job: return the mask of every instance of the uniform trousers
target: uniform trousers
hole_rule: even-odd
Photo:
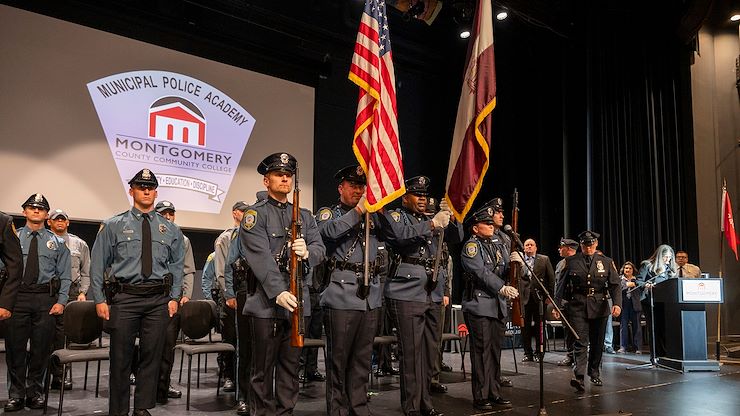
[[[566,346],[567,356],[573,359],[573,354],[575,338],[572,331],[571,331],[565,326],[563,326],[565,335],[564,336],[565,344]],[[564,317],[570,322],[570,316],[568,310],[568,305],[567,303],[561,307],[561,311]]]
[[[428,296],[426,302],[417,302],[392,299],[386,299],[392,322],[398,330],[399,348],[398,352],[400,364],[401,398],[401,404],[404,414],[413,415],[433,409],[430,393],[431,378],[434,363],[438,358],[438,351],[439,337],[437,329],[439,318],[440,303],[434,303]]]
[[[310,292],[311,312],[311,316],[306,319],[306,328],[308,332],[305,337],[315,339],[320,339],[323,333],[323,309],[320,304],[320,293],[312,290]],[[318,349],[316,348],[303,349],[300,360],[300,366],[303,367],[305,362],[305,368],[306,374],[312,374],[318,371]]]
[[[221,302],[221,320],[220,324],[223,341],[237,347],[237,339],[236,318],[237,313],[240,309],[235,310],[228,307],[222,297]],[[227,353],[219,353],[217,359],[218,363],[223,375],[224,379],[234,380],[236,371],[235,366],[236,364],[235,355],[232,351]]]
[[[62,349],[66,347],[65,343],[64,326],[63,324],[64,320],[64,314],[55,316],[55,332],[53,350]],[[69,301],[76,301],[79,294],[79,281],[77,282],[72,282],[70,287],[69,296]],[[62,378],[62,366],[52,361],[52,373],[55,378]]]
[[[49,311],[56,301],[56,297],[51,297],[48,293],[32,293],[19,291],[12,315],[7,321],[6,346],[6,362],[8,369],[8,382],[9,398],[23,399],[24,398],[33,399],[41,395],[43,391],[43,379],[53,347],[55,322],[55,316],[49,315]],[[27,345],[30,339],[30,348],[27,352]]]
[[[389,372],[393,369],[392,360],[391,345],[386,344],[382,344],[373,348],[377,365],[377,369],[385,372]],[[376,330],[375,336],[388,336],[394,334],[393,327],[394,329],[393,323],[391,322],[386,303],[384,302],[382,306],[377,309],[378,317],[378,324]]]
[[[324,308],[324,325],[326,329],[327,341],[327,373],[326,388],[327,414],[334,416],[345,415],[358,415],[362,416],[370,414],[367,404],[368,377],[371,367],[373,340],[378,323],[378,309],[364,311]]]
[[[249,317],[252,349],[251,360],[251,370],[249,400],[250,415],[254,416],[273,415],[288,415],[293,413],[293,409],[297,401],[299,389],[298,376],[298,368],[301,349],[290,345],[291,325],[290,321],[283,319]]]
[[[530,298],[526,305],[524,305],[524,325],[521,329],[523,347],[525,356],[533,356],[535,351],[540,352],[540,338],[538,322],[539,322],[539,299],[533,290]],[[532,344],[532,338],[534,338],[536,349],[533,351]]]
[[[250,331],[250,318],[240,312],[236,314],[237,323],[236,327],[237,333],[237,375],[238,395],[237,400],[241,400],[248,402],[249,387],[250,379],[251,346]],[[246,291],[241,290],[236,293],[237,305],[236,311],[242,311],[245,305],[246,295]]]
[[[161,294],[153,295],[135,295],[120,292],[114,296],[113,303],[110,307],[110,319],[105,323],[110,336],[110,379],[109,416],[128,414],[130,402],[130,378],[135,341],[138,333],[139,340],[139,356],[134,399],[134,409],[149,409],[155,407],[160,365],[165,338],[161,335],[166,331],[169,319],[167,305],[170,299],[168,295]]]
[[[439,378],[441,371],[441,367],[443,359],[443,354],[442,335],[444,332],[446,309],[448,308],[441,304],[440,309],[440,314],[439,321],[437,326],[437,330],[439,339],[438,350],[438,357],[435,361],[432,370],[432,382],[439,383]]]
[[[168,323],[165,334],[161,360],[159,370],[159,379],[157,389],[157,396],[160,401],[166,401],[170,384],[171,372],[173,367],[175,351],[174,350],[180,330],[180,314],[179,310],[172,318],[168,318]]]
[[[585,311],[577,311],[571,310],[569,317],[571,323],[574,329],[580,338],[574,341],[574,356],[575,362],[574,373],[577,378],[583,378],[585,373],[592,377],[600,377],[600,366],[603,353],[603,347],[605,335],[605,329],[607,317],[587,318]],[[589,350],[589,343],[591,347]]]
[[[500,361],[501,355],[502,341],[505,335],[505,326],[503,321],[498,318],[476,315],[465,311],[464,317],[469,333],[470,340],[471,380],[472,396],[475,401],[479,401],[501,397],[500,391],[501,367]]]

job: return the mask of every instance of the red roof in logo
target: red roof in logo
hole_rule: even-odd
[[[149,136],[153,138],[175,142],[200,146],[204,148],[206,144],[205,137],[205,132],[206,122],[200,111],[190,102],[179,97],[166,97],[156,101],[149,109]]]

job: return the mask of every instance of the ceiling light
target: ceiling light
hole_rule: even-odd
[[[459,35],[461,39],[466,39],[470,37],[471,33],[469,30],[465,29],[461,31]]]
[[[740,14],[736,14],[730,17],[730,19],[731,21],[736,22],[734,21],[739,21],[740,19]]]
[[[508,13],[505,11],[501,11],[503,12],[499,12],[496,16],[497,20],[501,21],[506,19],[508,17]]]

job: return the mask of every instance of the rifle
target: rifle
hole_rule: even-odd
[[[298,256],[292,249],[290,252],[290,278],[289,289],[290,293],[296,297],[297,307],[293,310],[291,318],[292,323],[291,330],[291,346],[296,347],[303,347],[305,330],[304,326],[303,311],[303,266]],[[298,180],[298,169],[296,168],[294,179],[294,185],[290,241],[292,245],[296,239],[300,238],[303,224],[299,206],[300,192]]]
[[[438,283],[438,274],[440,266],[443,248],[445,230],[443,228],[438,235],[437,245],[434,260],[432,274],[428,278],[426,283],[425,288],[428,294],[435,290]]]
[[[517,297],[511,301],[512,314],[511,319],[512,324],[521,328],[524,326],[524,320],[522,311],[521,298]],[[512,286],[519,290],[519,279],[521,275],[521,265],[516,262],[510,262],[510,266],[508,278],[510,287]],[[512,230],[516,233],[518,229],[518,192],[515,187],[514,192],[512,206]],[[516,251],[518,247],[515,239],[512,239],[510,252]]]
[[[369,261],[370,239],[370,216],[369,212],[365,212],[365,232],[364,257],[364,269],[363,278],[358,284],[356,295],[359,299],[365,300],[368,296],[370,291],[369,283],[370,269]]]

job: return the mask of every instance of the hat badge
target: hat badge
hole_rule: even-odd
[[[280,156],[280,160],[282,164],[288,164],[289,160],[289,158],[287,154],[286,153],[282,153]]]
[[[165,201],[164,203],[163,201],[163,206],[169,207],[170,205],[171,207],[171,203],[169,201]]]
[[[493,209],[492,207],[488,207],[487,210],[488,215],[493,216]]]
[[[41,194],[37,193],[34,197],[34,202],[40,203],[43,202],[43,196]]]
[[[151,171],[150,173],[149,169],[143,169],[142,174],[142,179],[148,180],[151,179]]]
[[[364,175],[364,172],[361,166],[358,165],[356,169],[356,173],[359,177],[360,176]]]
[[[419,183],[422,187],[423,186],[426,184],[426,178],[422,176],[422,177],[419,178]]]

